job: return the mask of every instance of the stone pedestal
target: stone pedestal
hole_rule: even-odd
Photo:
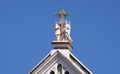
[[[53,41],[51,42],[54,47],[54,49],[69,49],[71,51],[73,48],[71,43],[67,41]]]

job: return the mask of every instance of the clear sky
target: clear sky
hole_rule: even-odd
[[[72,52],[78,59],[82,62],[95,74],[120,74],[120,0],[0,0],[0,74],[26,74],[41,60],[50,52],[53,48],[51,44],[51,41],[55,40],[54,33],[54,22],[59,20],[58,17],[53,16],[55,13],[60,11],[61,7],[65,8],[66,12],[71,12],[72,16],[66,18],[66,19],[71,21],[72,30],[71,35],[73,39],[73,44],[74,48]]]

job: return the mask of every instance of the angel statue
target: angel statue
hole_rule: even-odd
[[[64,27],[63,31],[65,35],[65,40],[72,41],[72,37],[71,39],[70,34],[71,28],[70,21],[68,22],[69,21],[65,21],[65,29]]]
[[[61,40],[60,39],[60,33],[61,35],[60,31],[60,27],[58,23],[55,23],[55,36],[57,41]]]

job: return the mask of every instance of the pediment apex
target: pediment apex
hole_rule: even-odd
[[[89,71],[91,70],[86,69],[88,68],[84,66],[69,50],[63,50],[65,49],[61,50],[62,49],[58,50],[60,49],[56,50],[53,50],[39,63],[28,73],[31,74],[36,74],[36,72],[41,71],[51,65],[51,64],[59,59],[64,60],[62,61],[72,67],[74,68],[72,69],[74,69],[81,72],[82,73],[86,73],[91,74],[93,73]]]

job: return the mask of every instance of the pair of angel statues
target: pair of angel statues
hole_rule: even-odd
[[[70,41],[71,43],[72,40],[70,36],[71,26],[70,25],[70,21],[65,21],[63,26],[65,27],[61,28],[61,23],[55,23],[55,32],[56,40],[59,41]]]

